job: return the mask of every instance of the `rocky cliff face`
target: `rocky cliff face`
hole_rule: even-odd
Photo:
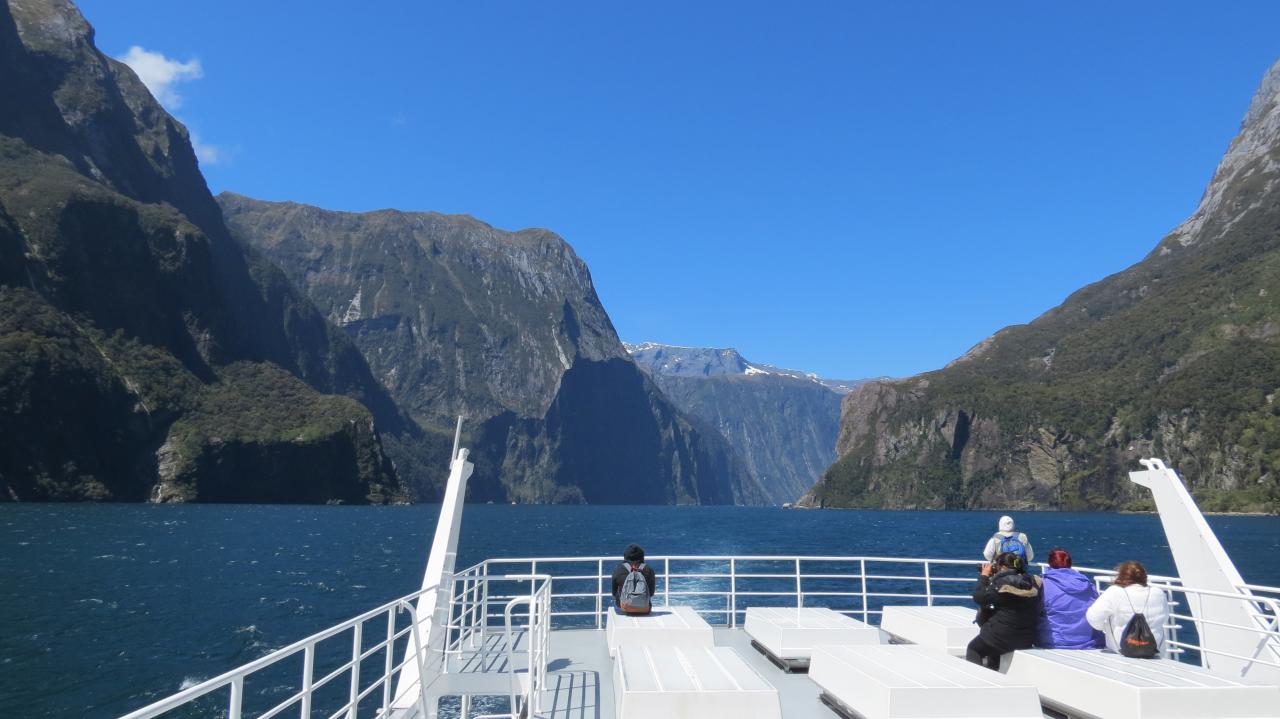
[[[719,431],[760,481],[773,503],[794,502],[807,491],[835,459],[835,443],[840,417],[840,393],[815,375],[749,362],[733,349],[691,348],[648,343],[626,345],[634,360],[678,407]],[[837,386],[858,385],[854,382],[835,381]]]
[[[1280,66],[1278,62],[1267,74],[1195,214],[1163,239],[1142,262],[1081,290],[1028,325],[1005,328],[944,369],[903,380],[870,382],[845,397],[838,449],[840,457],[806,499],[807,504],[833,506],[1044,508],[1143,508],[1148,500],[1129,485],[1126,473],[1139,457],[1161,456],[1178,468],[1204,507],[1225,510],[1280,511],[1280,243]]]
[[[102,55],[93,45],[93,31],[73,5],[59,0],[28,0],[0,5],[0,66],[3,70],[5,102],[0,105],[0,430],[6,439],[0,451],[0,497],[7,499],[189,499],[223,501],[379,501],[403,496],[395,471],[383,451],[370,409],[337,393],[359,398],[398,432],[396,409],[353,347],[274,268],[232,240],[199,171],[186,130],[159,106],[129,68]]]
[[[233,232],[279,265],[358,346],[383,385],[426,426],[447,426],[458,414],[467,417],[478,470],[470,485],[471,499],[532,502],[759,503],[765,498],[757,483],[716,432],[704,432],[672,406],[653,383],[630,361],[597,297],[586,266],[562,239],[546,230],[501,231],[471,217],[393,211],[343,213],[292,203],[263,202],[225,192],[217,198]]]

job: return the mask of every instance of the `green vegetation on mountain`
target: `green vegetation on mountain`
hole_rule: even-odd
[[[0,5],[0,66],[5,70],[5,102],[0,105],[0,435],[0,496],[1,500],[388,501],[406,497],[395,468],[384,455],[378,432],[423,435],[400,415],[343,333],[334,330],[276,269],[231,239],[201,176],[185,129],[158,105],[130,69],[102,55],[92,44],[92,30],[71,3],[41,0]],[[411,468],[433,445],[414,442],[403,464]]]
[[[1280,65],[1269,73],[1194,216],[1162,241],[1143,262],[1075,293],[1063,303],[1029,324],[1004,329],[944,369],[897,381],[876,381],[858,389],[844,400],[839,458],[805,502],[825,506],[944,507],[1030,507],[1076,509],[1149,509],[1148,499],[1128,483],[1126,474],[1140,457],[1161,456],[1177,468],[1207,510],[1280,512],[1280,233]]]

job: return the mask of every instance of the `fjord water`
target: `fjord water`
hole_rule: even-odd
[[[113,717],[238,665],[419,587],[438,507],[390,507],[0,504],[0,716],[55,717]],[[471,505],[464,514],[459,567],[490,557],[617,554],[628,541],[640,541],[650,554],[849,554],[976,559],[999,514],[990,512],[793,511],[766,508]],[[1108,566],[1128,558],[1142,559],[1153,573],[1172,572],[1173,565],[1156,515],[1022,513],[1015,515],[1040,555],[1059,545],[1071,549],[1079,565]],[[1220,516],[1209,519],[1248,582],[1280,586],[1280,517]]]

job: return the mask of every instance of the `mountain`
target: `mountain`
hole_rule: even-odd
[[[773,375],[807,381],[821,385],[841,395],[849,393],[866,380],[845,380],[821,378],[814,373],[782,368],[766,364],[748,362],[734,348],[696,348],[650,342],[636,343],[623,343],[633,360],[651,375],[659,374],[665,377],[705,377],[725,375]]]
[[[1193,216],[1166,236],[1140,263],[1078,291],[1030,324],[1006,327],[945,368],[903,380],[868,382],[844,398],[837,460],[804,502],[828,506],[1093,509],[1146,508],[1150,505],[1124,478],[1140,457],[1161,456],[1177,467],[1202,505],[1213,510],[1280,511],[1280,253],[1280,62],[1270,68]]]
[[[396,401],[427,427],[449,426],[457,415],[464,415],[478,468],[469,488],[471,500],[612,503],[762,503],[768,498],[722,437],[680,413],[629,358],[595,292],[587,266],[558,235],[538,228],[507,233],[468,216],[389,210],[361,213],[337,212],[289,202],[267,202],[225,192],[217,198],[232,233],[276,263],[333,322],[342,326]]]
[[[836,458],[835,446],[840,417],[840,397],[845,387],[857,387],[858,382],[822,380],[815,375],[746,361],[735,349],[681,347],[648,342],[625,345],[635,361],[679,408],[718,430],[756,475],[774,503],[794,502],[807,491]]]
[[[93,44],[93,30],[71,2],[31,0],[0,5],[0,54],[5,100],[0,106],[0,418],[0,498],[12,500],[380,502],[404,499],[406,491],[381,439],[395,434],[406,471],[430,460],[420,435],[371,375],[359,352],[271,265],[232,238],[197,166],[187,131],[157,103],[130,68],[101,54]]]

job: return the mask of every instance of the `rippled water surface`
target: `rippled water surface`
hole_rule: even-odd
[[[111,718],[418,588],[437,511],[435,506],[386,507],[77,505],[0,505],[0,716]],[[474,506],[465,509],[459,567],[490,557],[615,554],[629,541],[640,541],[651,554],[853,554],[973,558],[995,526],[995,512],[789,511],[761,508]],[[1078,564],[1107,566],[1136,557],[1157,574],[1174,570],[1157,517],[1148,515],[1025,513],[1016,516],[1041,555],[1056,544],[1071,548]],[[1280,517],[1211,517],[1210,521],[1249,582],[1280,586]]]

